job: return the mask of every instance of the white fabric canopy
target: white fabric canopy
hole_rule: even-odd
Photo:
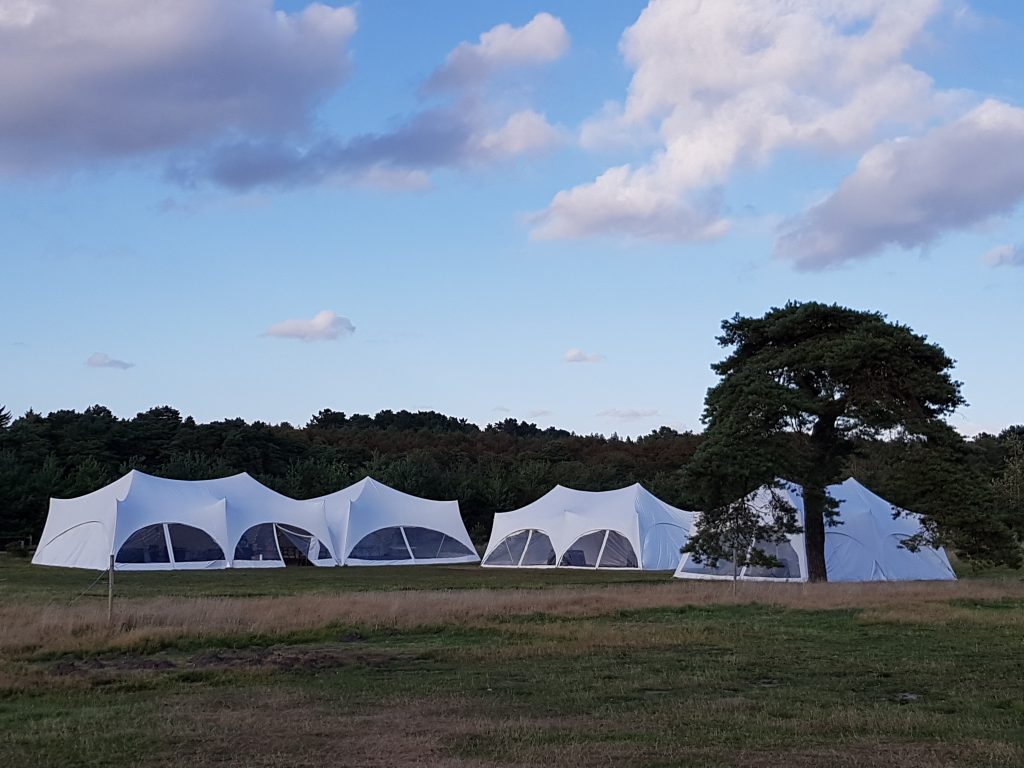
[[[457,501],[434,501],[406,494],[367,477],[351,486],[315,500],[323,503],[332,538],[341,563],[348,565],[444,564],[480,562],[463,522]]]
[[[598,492],[572,490],[559,485],[536,501],[520,509],[495,515],[490,539],[481,564],[490,567],[596,567],[635,568],[647,570],[672,570],[677,566],[692,523],[692,513],[670,506],[638,484],[617,490]]]
[[[281,495],[244,473],[222,479],[191,481],[157,478],[135,470],[94,493],[73,499],[51,499],[49,514],[32,563],[105,570],[113,553],[117,570],[155,570],[282,567],[289,561],[307,561],[315,565],[479,562],[455,502],[435,502],[404,494],[367,478],[330,496],[301,501]],[[363,558],[348,556],[358,546]]]
[[[335,565],[322,502],[297,501],[272,491],[246,473],[212,480],[188,481],[159,478],[135,470],[100,490],[74,499],[51,499],[49,514],[32,563],[105,570],[113,553],[117,570],[162,570],[237,567],[282,567],[284,563],[276,535],[279,528],[311,562],[320,565]],[[261,525],[269,535],[264,551],[256,555],[247,544]]]
[[[921,516],[896,508],[851,477],[842,483],[827,487],[828,494],[838,502],[837,526],[826,526],[825,555],[828,580],[840,582],[918,580],[955,580],[956,576],[943,549],[923,546],[913,553],[900,544],[922,531]],[[759,548],[774,556],[783,563],[783,567],[772,569],[750,566],[738,569],[735,576],[743,580],[807,581],[807,556],[803,534],[793,534],[782,545],[758,544]],[[733,563],[720,561],[714,570],[705,563],[698,564],[686,553],[675,572],[676,578],[731,579],[734,575]],[[803,492],[798,485],[782,482],[782,489],[775,489],[796,509],[799,525],[804,526]],[[762,487],[750,496],[753,507],[767,513],[772,491]]]

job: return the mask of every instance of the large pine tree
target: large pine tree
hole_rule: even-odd
[[[805,529],[809,580],[825,581],[825,529],[836,509],[826,493],[826,486],[841,481],[846,459],[856,439],[897,433],[922,437],[945,427],[941,419],[963,403],[959,383],[949,375],[953,362],[940,347],[903,325],[887,321],[884,315],[832,305],[791,302],[756,318],[737,315],[723,323],[719,343],[733,352],[712,367],[722,380],[707,393],[704,412],[705,438],[688,472],[707,509],[697,529],[697,540],[708,553],[716,550],[713,539],[729,528],[718,518],[735,513],[734,499],[781,476],[804,487]],[[779,525],[792,525],[782,518]]]

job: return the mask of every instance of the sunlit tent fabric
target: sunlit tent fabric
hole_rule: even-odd
[[[266,487],[246,473],[212,480],[190,481],[159,478],[134,470],[118,480],[88,495],[71,499],[51,499],[49,512],[33,563],[37,564],[105,570],[114,554],[116,570],[168,570],[236,567],[283,567],[291,557],[317,565],[337,565],[322,501],[296,501]]]
[[[825,558],[828,580],[840,582],[922,580],[955,580],[956,576],[943,549],[922,546],[913,552],[903,546],[903,542],[922,531],[921,516],[896,508],[851,477],[842,483],[827,487],[827,493],[838,502],[837,526],[826,526]],[[696,563],[689,554],[684,555],[674,575],[678,578],[707,579],[733,579],[779,581],[807,581],[807,557],[803,534],[793,534],[782,544],[758,543],[758,547],[778,560],[782,566],[775,568],[749,566],[736,569],[732,561],[719,561],[713,569],[708,563]],[[776,491],[796,509],[799,523],[803,526],[804,514],[802,490],[798,485],[783,482]],[[761,488],[750,496],[750,503],[757,509],[768,512],[772,490]]]
[[[480,562],[462,519],[457,501],[434,501],[418,497],[396,490],[367,477],[351,486],[315,500],[323,503],[333,542],[343,565],[398,565],[473,563]]]
[[[599,492],[573,490],[559,485],[536,501],[520,509],[495,515],[491,535],[481,564],[488,567],[525,567],[630,568],[648,570],[674,570],[679,562],[681,548],[687,540],[692,522],[692,513],[670,506],[638,484],[621,489]]]

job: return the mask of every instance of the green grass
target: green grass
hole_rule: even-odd
[[[895,595],[866,595],[864,607],[821,607],[828,593],[814,592],[813,608],[801,608],[799,586],[786,593],[791,608],[763,602],[730,602],[728,583],[705,604],[620,609],[579,617],[540,612],[519,616],[481,614],[453,622],[407,628],[359,626],[338,622],[270,636],[209,636],[124,650],[99,647],[88,653],[0,655],[0,764],[5,766],[210,765],[226,763],[257,766],[398,765],[777,766],[1018,766],[1024,763],[1024,593],[1017,580],[995,598],[966,589],[923,610]],[[167,595],[238,598],[363,591],[426,590],[530,589],[551,591],[570,582],[565,599],[609,588],[635,590],[639,600],[668,579],[665,575],[490,571],[463,568],[349,569],[117,575],[121,599],[134,606]],[[0,560],[0,600],[35,606],[68,600],[89,581],[86,573],[37,568]],[[692,585],[678,584],[669,593],[685,598]]]
[[[334,568],[302,567],[275,569],[233,569],[212,571],[136,572],[117,572],[114,577],[118,599],[177,596],[190,597],[267,597],[300,594],[334,594],[347,591],[449,589],[537,589],[552,586],[665,582],[668,574],[631,571],[622,572],[567,569],[549,570],[482,568],[476,565],[418,567],[396,566]],[[69,601],[73,599],[106,598],[106,576],[96,582],[99,572],[72,569],[32,566],[27,559],[0,556],[0,600]]]

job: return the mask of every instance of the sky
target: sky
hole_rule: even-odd
[[[165,403],[203,422],[231,417],[301,425],[321,409],[371,414],[383,409],[435,410],[483,425],[510,417],[585,433],[640,435],[662,426],[699,431],[704,394],[717,381],[709,366],[728,353],[715,342],[722,320],[808,299],[881,312],[941,345],[952,358],[968,404],[949,421],[968,436],[1024,422],[1024,4],[1009,0],[736,0],[565,1],[363,0],[352,5],[240,0],[0,0],[0,402],[16,415],[103,404],[123,418]]]

